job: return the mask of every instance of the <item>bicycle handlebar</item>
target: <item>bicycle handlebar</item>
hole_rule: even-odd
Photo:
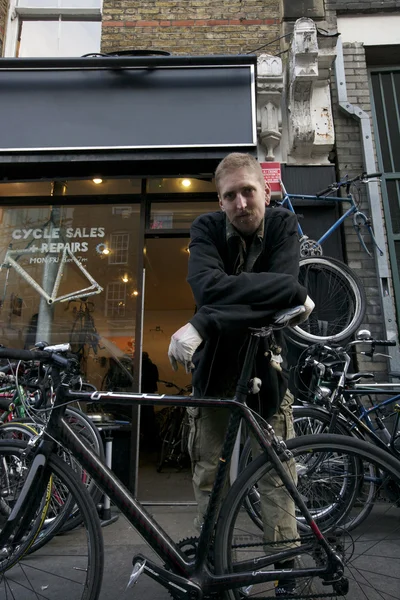
[[[63,357],[56,353],[52,352],[39,351],[35,350],[35,351],[7,348],[0,348],[0,358],[19,360],[30,362],[31,361],[48,362],[52,362],[57,365],[63,367],[68,367],[70,363],[69,359]]]
[[[345,180],[340,182],[336,182],[331,184],[326,188],[314,194],[318,197],[323,196],[342,187],[347,186],[354,182],[359,181],[366,183],[369,179],[378,178],[382,176],[382,172],[372,173],[368,173],[363,173],[353,178]]]

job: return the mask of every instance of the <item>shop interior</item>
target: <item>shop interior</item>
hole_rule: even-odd
[[[190,376],[181,369],[177,372],[172,371],[167,354],[171,334],[189,320],[195,309],[192,293],[186,281],[190,224],[198,214],[218,209],[213,182],[209,179],[177,178],[150,179],[146,181],[146,222],[144,236],[141,227],[141,206],[143,183],[141,179],[79,180],[63,182],[28,182],[1,184],[0,191],[3,201],[0,213],[0,343],[6,346],[32,348],[39,339],[51,343],[69,342],[79,359],[83,377],[98,389],[113,391],[131,391],[133,386],[135,353],[142,348],[141,391],[149,393],[190,394]],[[190,465],[187,452],[161,458],[163,431],[171,409],[142,407],[140,416],[139,461],[137,488],[141,501],[192,500]],[[121,424],[121,430],[114,433],[114,456],[116,472],[128,484],[132,412],[130,408],[106,405],[88,407],[87,411],[108,413]],[[137,344],[137,316],[139,310],[142,342]],[[138,273],[139,253],[143,253],[143,272]],[[46,300],[50,297],[54,300],[51,308]]]

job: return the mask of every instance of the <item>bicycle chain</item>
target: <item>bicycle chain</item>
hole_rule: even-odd
[[[285,596],[285,600],[320,600],[324,599],[329,600],[338,600],[340,597],[336,594],[329,593],[324,594],[320,593],[316,594],[298,594],[289,596]],[[189,557],[193,557],[197,548],[198,538],[194,537],[182,539],[177,545]],[[204,594],[203,600],[221,600],[222,596],[217,592],[209,594]],[[241,548],[262,546],[265,544],[261,542],[256,544],[235,544],[233,548]],[[285,544],[292,542],[299,542],[298,538],[294,539],[285,540]],[[270,596],[267,597],[257,596],[257,600],[270,600]],[[269,545],[277,546],[284,542],[269,542]],[[173,593],[169,592],[170,596],[175,600],[177,598]]]

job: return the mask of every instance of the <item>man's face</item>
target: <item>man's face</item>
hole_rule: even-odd
[[[227,172],[220,177],[219,186],[219,203],[221,208],[226,214],[228,219],[239,232],[245,235],[251,235],[257,230],[265,214],[265,207],[270,204],[271,193],[270,186],[266,183],[263,185],[257,175],[250,168],[244,167],[231,172]]]

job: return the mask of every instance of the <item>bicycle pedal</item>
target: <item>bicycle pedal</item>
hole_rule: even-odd
[[[136,584],[145,567],[146,561],[147,560],[138,560],[133,564],[133,569],[128,582],[126,590],[132,587]]]

